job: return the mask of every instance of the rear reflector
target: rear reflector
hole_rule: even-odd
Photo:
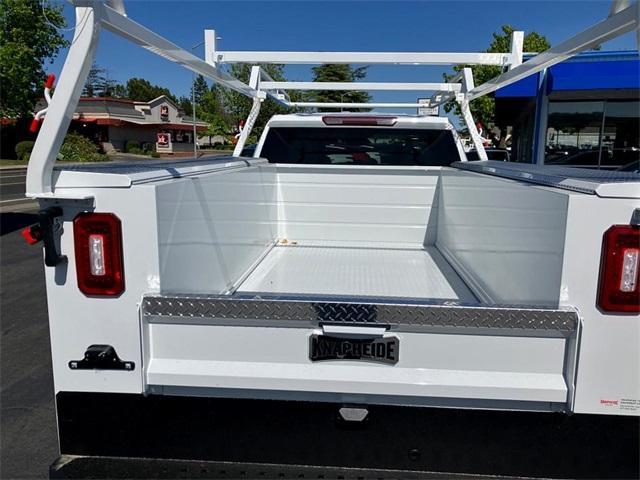
[[[602,311],[616,313],[640,313],[639,273],[640,269],[640,227],[629,225],[613,225],[604,235],[599,284],[598,305]]]
[[[119,296],[124,290],[124,280],[122,246],[121,222],[116,216],[110,213],[83,213],[74,218],[74,241],[78,288],[86,295],[99,296]]]
[[[387,116],[340,116],[337,115],[333,116],[323,116],[322,120],[325,125],[360,126],[394,126],[397,120],[397,117]]]

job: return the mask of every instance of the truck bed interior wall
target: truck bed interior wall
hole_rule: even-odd
[[[431,169],[408,167],[397,168],[356,166],[295,166],[279,164],[277,168],[278,188],[278,229],[280,237],[293,241],[312,243],[317,242],[333,242],[344,245],[355,242],[360,245],[373,243],[412,246],[431,245],[435,243],[436,219],[434,203],[437,198],[437,190],[440,173],[439,167]]]
[[[568,200],[568,193],[506,179],[446,168],[323,166],[268,165],[234,168],[221,172],[157,183],[160,291],[179,293],[222,293],[237,286],[277,239],[291,244],[367,248],[410,248],[437,247],[482,303],[556,307],[559,301]],[[272,291],[272,282],[259,281],[257,286]],[[320,288],[321,284],[311,278],[307,282]],[[279,273],[275,265],[269,272]]]
[[[157,185],[157,203],[160,275],[161,292],[221,293],[231,288],[250,267],[260,259],[276,238],[276,206],[275,173],[273,167],[264,165],[253,167],[243,167],[196,177],[168,180]]]
[[[437,247],[484,302],[514,305],[532,305],[556,307],[559,303],[569,192],[550,189],[501,178],[456,170],[448,169],[442,171],[438,214]]]

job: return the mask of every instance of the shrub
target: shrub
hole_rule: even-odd
[[[31,141],[22,141],[17,143],[15,147],[15,151],[18,160],[27,160],[28,162],[31,153],[35,142]]]
[[[133,150],[141,151],[140,143],[138,141],[134,140],[127,140],[125,144],[125,149],[124,149],[126,153],[137,153]]]
[[[99,153],[99,147],[87,138],[75,132],[72,132],[67,134],[60,150],[60,159],[64,161],[79,162],[95,162],[109,160],[106,155]]]
[[[152,153],[150,154],[152,158],[160,158],[160,154],[156,151],[152,151],[154,152],[150,152]]]
[[[217,143],[218,144],[214,144],[212,148],[215,150],[232,150],[234,149],[234,145],[233,144],[229,144]]]
[[[138,147],[133,146],[127,149],[127,153],[129,153],[139,155],[144,155],[147,153]]]

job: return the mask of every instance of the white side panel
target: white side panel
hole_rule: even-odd
[[[579,357],[574,410],[581,413],[592,413],[630,415],[640,415],[640,316],[636,314],[606,314],[599,311],[596,304],[603,233],[615,224],[628,224],[634,208],[640,207],[637,199],[603,199],[592,195],[572,196],[570,200],[567,233],[567,246],[563,271],[561,305],[575,305],[583,320]]]
[[[92,192],[95,196],[95,212],[112,212],[118,216],[122,224],[125,290],[118,298],[89,298],[79,291],[77,284],[73,236],[73,218],[82,210],[64,205],[64,232],[61,239],[61,253],[67,256],[68,262],[54,267],[45,267],[45,271],[51,339],[55,391],[89,391],[139,393],[143,391],[140,327],[138,307],[142,295],[147,292],[159,292],[158,250],[157,246],[155,210],[155,190],[149,186],[138,186],[127,190],[117,189],[97,189]],[[87,347],[93,344],[112,344],[121,360],[135,362],[135,371],[71,370],[68,365],[69,360],[82,360]]]
[[[273,168],[268,166],[256,167],[202,175],[198,177],[167,181],[157,184],[158,206],[158,229],[160,260],[160,284],[162,292],[219,293],[231,288],[273,243],[275,236],[275,186]]]
[[[566,339],[407,333],[395,333],[399,339],[399,362],[395,366],[347,361],[311,362],[308,357],[309,339],[312,329],[243,327],[196,325],[151,324],[148,329],[151,348],[151,358],[146,374],[148,385],[318,392],[370,395],[392,395],[467,399],[510,400],[566,403],[567,390],[563,375]]]
[[[436,230],[436,211],[433,207],[441,169],[399,169],[322,166],[293,166],[277,165],[279,189],[279,236],[290,241],[374,242],[421,245],[434,243]]]
[[[485,302],[514,305],[557,306],[559,298],[568,198],[572,193],[524,184],[514,181],[462,171],[443,170],[439,207],[437,247],[472,288]]]
[[[259,292],[307,294],[423,298],[461,301],[467,303],[476,303],[475,297],[433,246],[422,250],[412,250],[369,248],[349,248],[305,246],[278,246],[272,250],[241,286],[240,292]]]

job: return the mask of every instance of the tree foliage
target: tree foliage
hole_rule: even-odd
[[[195,103],[198,104],[202,103],[204,95],[209,91],[209,87],[206,81],[202,75],[198,75],[195,80],[193,84],[193,95],[195,99]]]
[[[87,138],[80,134],[75,132],[69,132],[66,136],[59,152],[59,159],[63,161],[82,162],[90,162],[105,161],[109,159],[105,154],[101,154],[96,144]]]
[[[241,120],[246,120],[252,106],[252,100],[240,93],[236,92],[224,87],[216,86],[215,89],[216,98],[222,110],[221,114],[223,121],[234,128],[239,124]],[[268,120],[275,114],[281,114],[291,112],[287,108],[268,98],[262,103],[259,115],[254,125],[252,137],[258,137],[261,133]],[[230,74],[244,83],[248,83],[251,71],[251,65],[247,64],[233,64],[229,70]],[[284,66],[279,64],[262,64],[261,67],[265,71],[272,77],[274,81],[285,81]]]
[[[366,78],[366,66],[354,68],[350,65],[346,64],[325,64],[312,68],[313,76],[313,81],[320,82],[353,82]],[[349,103],[365,103],[369,101],[371,97],[369,93],[362,91],[345,91],[325,90],[311,91],[307,96],[309,101],[316,102]],[[328,109],[317,109],[320,111],[324,111]],[[351,109],[354,110],[368,110],[366,109]]]
[[[57,29],[45,20],[45,16],[52,23],[60,27],[66,26],[61,7],[52,5],[48,1],[32,0],[0,0],[0,115],[4,117],[13,117],[31,114],[35,104],[42,94],[45,77],[44,64],[55,57],[61,48],[65,47],[68,43]]]
[[[474,100],[470,104],[470,108],[473,115],[476,120],[487,126],[495,121],[495,101],[493,97],[487,96],[483,96]],[[501,27],[501,33],[497,32],[493,33],[493,39],[489,47],[486,51],[492,53],[510,52],[511,33],[516,29],[508,24]],[[524,36],[524,51],[538,53],[547,50],[551,45],[544,36],[536,32],[531,32]],[[474,81],[476,85],[484,83],[499,75],[502,70],[500,66],[488,65],[476,65],[471,67],[473,72]],[[445,111],[449,112],[453,110],[461,119],[463,123],[462,116],[457,103],[451,102],[445,106]],[[466,65],[458,65],[454,67],[455,72],[460,72]],[[455,74],[445,74],[445,80],[451,79]]]
[[[126,82],[126,97],[137,101],[148,102],[162,95],[165,95],[173,101],[177,103],[176,97],[171,93],[169,89],[156,85],[152,84],[146,79],[133,77]]]
[[[127,96],[127,91],[126,87],[120,84],[115,80],[110,78],[106,69],[94,63],[91,68],[87,77],[82,93],[83,97],[108,97],[123,98]]]

